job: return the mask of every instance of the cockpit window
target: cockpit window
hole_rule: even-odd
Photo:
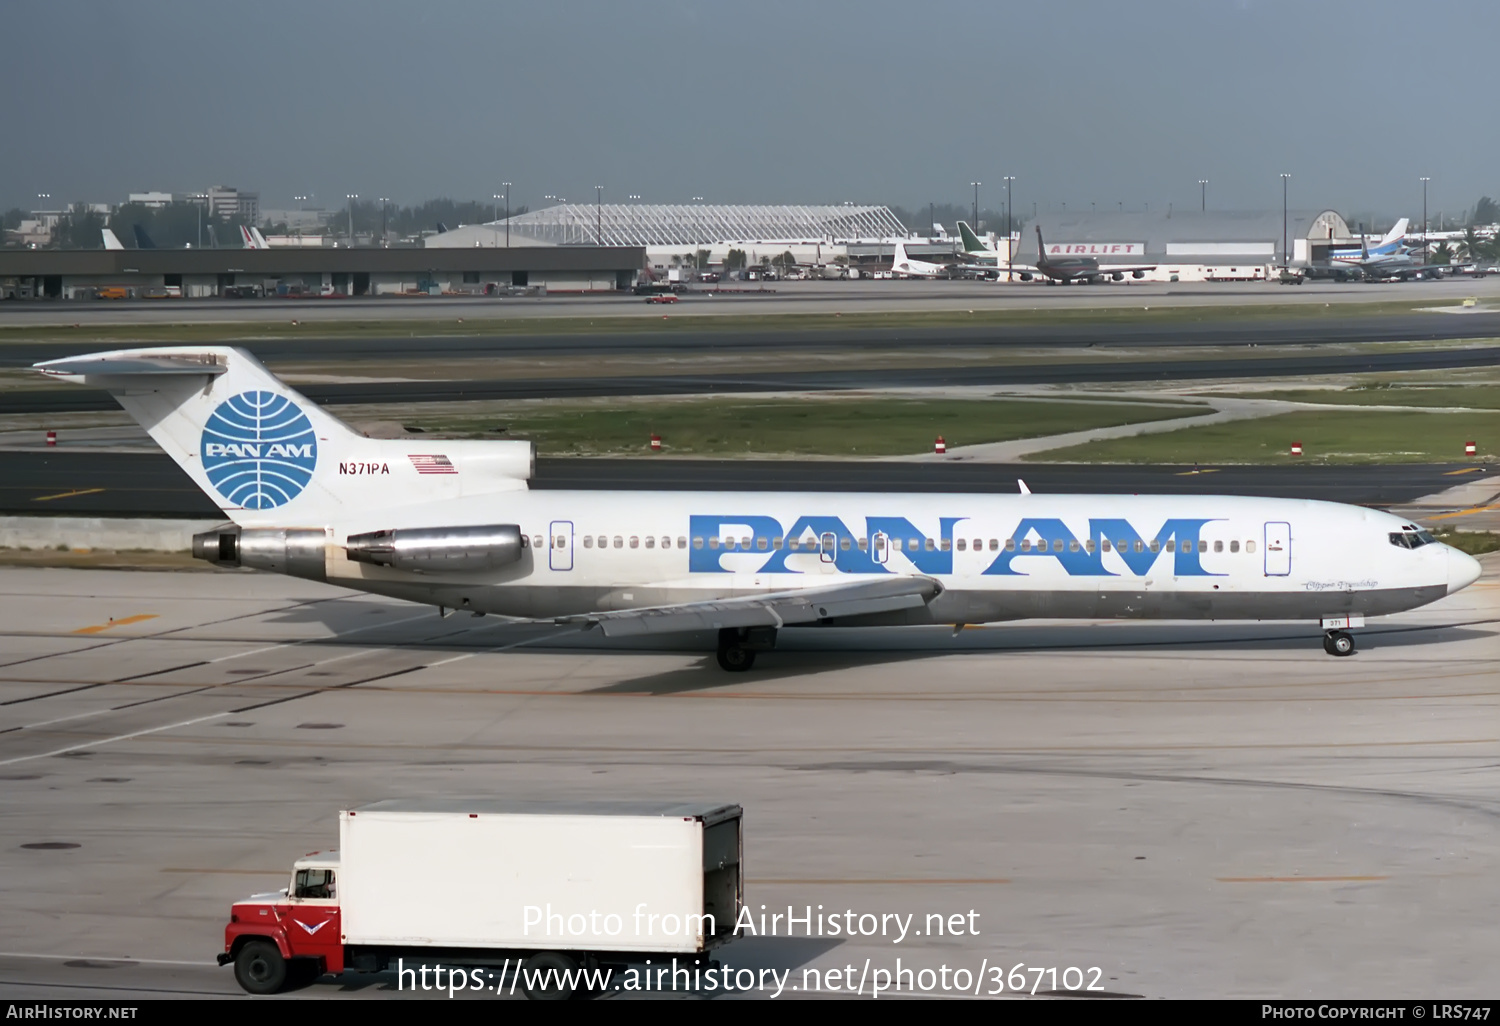
[[[1423,529],[1397,531],[1389,533],[1390,545],[1410,549],[1415,549],[1437,541],[1429,532]]]

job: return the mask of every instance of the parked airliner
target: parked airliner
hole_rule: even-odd
[[[264,569],[436,606],[579,626],[611,637],[717,630],[719,664],[728,670],[747,670],[784,628],[835,625],[972,624],[1031,618],[1303,619],[1320,625],[1328,653],[1348,656],[1365,617],[1422,607],[1477,580],[1480,564],[1417,526],[1387,513],[1329,502],[1225,496],[760,493],[530,490],[535,448],[525,441],[375,440],[356,433],[280,381],[247,352],[230,347],[190,346],[109,351],[36,364],[47,375],[108,390],[224,512],[230,524],[194,537],[194,555],[218,565]]]
[[[1066,284],[1077,280],[1091,285],[1106,280],[1122,281],[1127,273],[1134,279],[1142,279],[1147,271],[1154,270],[1157,265],[1101,265],[1098,259],[1092,256],[1049,256],[1039,225],[1035,227],[1038,244],[1038,256],[1035,265],[1002,261],[997,247],[991,248],[978,238],[965,222],[958,222],[965,255],[1028,282],[1039,276],[1047,279],[1049,284],[1056,282]]]

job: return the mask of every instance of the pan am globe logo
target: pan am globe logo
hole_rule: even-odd
[[[235,506],[256,511],[285,505],[302,492],[311,479],[317,460],[317,438],[309,419],[301,409],[284,396],[268,391],[245,391],[219,404],[204,426],[200,448],[203,465],[210,482],[223,498]]]

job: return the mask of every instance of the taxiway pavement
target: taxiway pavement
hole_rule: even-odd
[[[874,968],[1097,967],[1107,992],[1155,997],[1491,997],[1500,883],[1500,807],[1491,778],[1500,750],[1500,565],[1490,556],[1479,584],[1424,609],[1371,623],[1351,659],[1325,656],[1314,624],[1023,622],[975,630],[795,630],[747,676],[722,673],[701,638],[673,648],[601,648],[593,637],[458,616],[252,571],[206,574],[0,569],[0,880],[0,996],[19,1000],[238,994],[230,972],[212,965],[231,901],[283,885],[294,857],[336,843],[339,809],[385,797],[712,798],[745,806],[747,901],[754,907],[976,916],[977,936],[740,939],[719,954],[731,968],[817,970],[869,963]],[[399,997],[389,976],[322,980],[298,994],[319,999]]]

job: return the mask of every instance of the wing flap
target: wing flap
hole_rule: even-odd
[[[747,627],[777,627],[922,607],[943,589],[937,580],[924,577],[903,577],[843,584],[829,587],[588,614],[557,618],[559,624],[597,625],[608,638]]]

